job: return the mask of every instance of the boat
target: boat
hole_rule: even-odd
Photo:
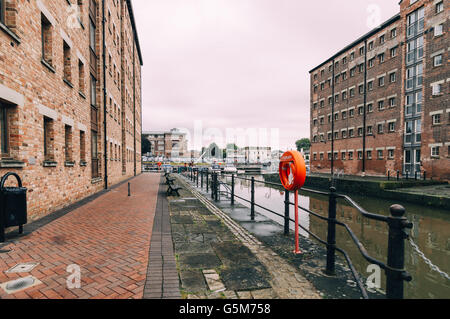
[[[237,173],[238,171],[236,167],[232,164],[227,164],[224,168],[224,170],[223,168],[224,173]]]

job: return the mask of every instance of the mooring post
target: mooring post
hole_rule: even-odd
[[[234,174],[232,174],[231,185],[231,205],[234,205],[235,203],[234,195],[235,189],[235,178]]]
[[[336,190],[335,186],[330,188],[329,198],[328,223],[327,246],[327,253],[326,274],[331,276],[335,276],[335,261],[336,239]]]
[[[251,179],[251,220],[254,221],[255,219],[255,179],[253,176]]]
[[[285,206],[284,223],[284,235],[288,236],[290,231],[289,224],[290,226],[290,195],[289,191],[286,190],[285,193],[285,198],[284,202]]]
[[[405,247],[404,243],[408,236],[405,230],[406,228],[411,229],[413,224],[409,222],[405,216],[405,208],[400,205],[393,205],[390,209],[391,216],[388,219],[389,232],[388,243],[388,248],[387,267],[394,268],[397,270],[386,269],[386,297],[389,299],[403,299],[404,295],[404,281],[411,281],[412,279],[411,275],[404,270],[404,263]]]

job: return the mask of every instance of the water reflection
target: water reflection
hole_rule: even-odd
[[[408,218],[414,225],[411,234],[413,239],[428,258],[444,272],[450,273],[450,217],[447,211],[412,204],[359,196],[351,197],[369,212],[385,215],[389,215],[389,207],[394,204],[402,204],[406,209]],[[388,228],[386,223],[365,218],[355,209],[342,200],[338,200],[337,207],[337,217],[339,221],[346,223],[360,240],[372,257],[385,262],[387,257]],[[450,281],[433,271],[429,267],[413,250],[409,243],[405,243],[405,267],[413,277],[413,281],[405,284],[405,298],[450,298]],[[259,183],[255,183],[255,198],[257,204],[278,212],[284,215],[284,190],[265,186]],[[348,253],[359,272],[364,275],[369,264],[362,256],[346,230],[338,226],[336,232],[337,245]],[[299,204],[303,207],[325,216],[328,214],[328,197],[324,196],[301,193],[299,197]],[[327,228],[327,223],[300,210],[299,217],[301,225],[321,238],[326,240]],[[250,199],[250,181],[236,180],[236,195]],[[284,219],[256,207],[256,211],[282,224]],[[309,237],[308,233],[301,230],[301,236]],[[294,210],[292,206],[290,212],[292,220],[294,218]],[[382,289],[385,290],[385,280],[383,272]],[[290,194],[290,200],[294,203],[294,194]],[[236,200],[245,205],[250,206],[245,201]],[[264,180],[259,175],[256,180]],[[290,224],[292,230],[294,225]]]

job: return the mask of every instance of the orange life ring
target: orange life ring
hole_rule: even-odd
[[[306,179],[306,165],[303,157],[301,153],[297,151],[288,151],[281,157],[279,167],[279,173],[281,182],[285,189],[289,191],[295,191],[299,189],[304,186]]]

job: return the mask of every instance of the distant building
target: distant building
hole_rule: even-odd
[[[244,147],[242,150],[243,155],[245,156],[245,160],[246,162],[251,164],[258,163],[264,163],[271,162],[272,158],[272,152],[271,147]]]
[[[186,133],[183,133],[177,129],[173,129],[167,132],[163,131],[155,131],[143,132],[143,136],[147,138],[150,142],[151,146],[150,157],[162,157],[170,159],[177,158],[190,157],[191,153],[188,151],[187,144]]]
[[[329,172],[343,169],[346,174],[362,174],[386,176],[388,172],[399,171],[410,176],[426,172],[428,177],[450,180],[450,131],[449,84],[450,80],[449,59],[449,23],[450,9],[446,1],[404,0],[400,2],[400,13],[358,39],[310,71],[311,89],[311,171],[316,172]]]

